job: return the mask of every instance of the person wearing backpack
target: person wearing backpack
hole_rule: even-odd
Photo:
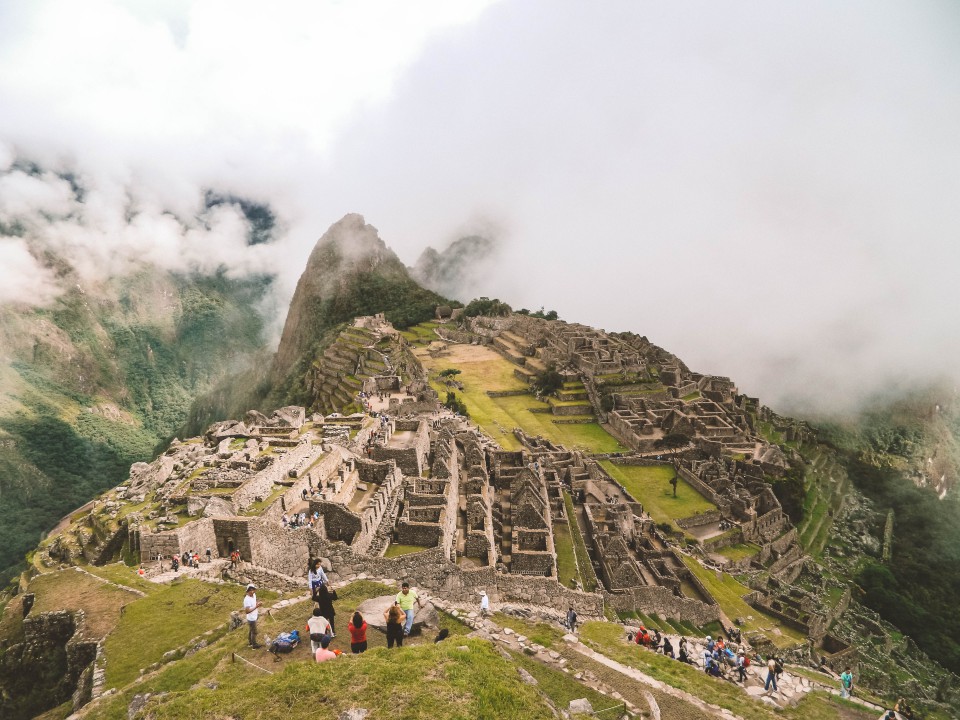
[[[738,652],[736,660],[736,668],[740,682],[745,682],[747,677],[748,657],[747,659],[744,652],[741,648]]]
[[[775,658],[771,656],[767,662],[768,672],[763,690],[768,691],[771,685],[772,685],[774,692],[778,691],[776,676],[776,672],[777,664]]]

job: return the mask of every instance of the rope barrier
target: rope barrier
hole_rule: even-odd
[[[238,659],[268,674],[274,674],[272,671],[265,669],[254,663],[253,663],[242,656],[232,652],[232,656],[234,660]]]

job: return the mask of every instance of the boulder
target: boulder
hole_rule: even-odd
[[[593,708],[591,703],[585,698],[581,698],[579,699],[571,700],[569,703],[568,710],[570,714],[593,714]]]

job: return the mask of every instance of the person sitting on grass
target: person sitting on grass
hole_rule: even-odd
[[[329,636],[323,636],[320,643],[320,648],[315,653],[315,660],[319,663],[337,658],[338,656],[335,652],[328,649],[331,639]]]

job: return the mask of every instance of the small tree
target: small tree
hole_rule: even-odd
[[[555,394],[563,385],[563,377],[556,369],[555,365],[549,364],[547,368],[536,376],[533,383],[533,387],[538,394],[542,396],[547,396]]]

